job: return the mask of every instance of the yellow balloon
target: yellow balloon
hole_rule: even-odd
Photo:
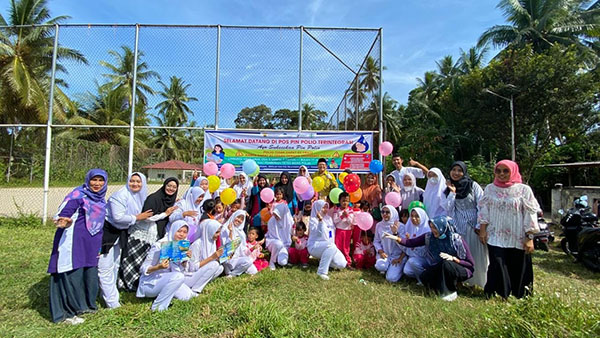
[[[339,174],[339,181],[343,184],[344,184],[344,180],[348,174],[347,172],[343,172]]]
[[[319,192],[324,189],[325,185],[325,182],[323,178],[316,176],[318,177],[313,178],[312,183],[312,185],[315,191],[318,192]]]
[[[231,204],[236,200],[237,196],[237,195],[234,189],[230,188],[227,188],[221,192],[220,197],[221,201],[226,205],[230,205]]]
[[[212,193],[216,191],[219,187],[221,182],[220,181],[220,180],[217,176],[213,175],[207,177],[209,184],[209,192]]]

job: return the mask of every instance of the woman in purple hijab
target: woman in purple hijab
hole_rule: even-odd
[[[86,175],[84,184],[74,189],[70,194],[66,196],[53,220],[57,228],[54,239],[48,270],[51,275],[50,282],[50,311],[53,322],[59,322],[65,321],[70,324],[78,324],[85,321],[76,315],[97,311],[96,299],[98,292],[98,256],[101,248],[106,204],[105,197],[107,189],[107,173],[101,169],[91,169]]]

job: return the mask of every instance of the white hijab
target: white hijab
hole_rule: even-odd
[[[303,165],[299,167],[298,173],[298,177],[302,176],[306,177],[310,184],[311,183],[312,185],[312,179],[310,175],[307,167]],[[304,175],[300,174],[300,169],[303,168],[305,169],[305,171]]]
[[[413,224],[411,215],[409,213],[409,219],[406,226],[405,230],[408,234],[411,239],[413,239],[422,235],[430,232],[431,230],[429,226],[429,218],[425,210],[419,208],[415,208],[411,210],[418,212],[420,219],[420,224]],[[425,257],[426,251],[426,247],[419,247],[415,248],[407,248],[407,254],[410,256],[416,256]]]
[[[231,241],[229,231],[229,226],[231,223],[234,235],[233,234],[233,239],[240,238],[240,244],[236,250],[234,257],[240,257],[244,256],[244,251],[246,240],[246,235],[244,232],[244,227],[246,220],[246,210],[236,210],[228,219],[223,226],[221,233],[221,241],[222,245],[224,245]],[[243,221],[239,226],[235,226],[234,221],[238,216],[243,216]]]
[[[213,254],[216,250],[216,242],[213,238],[216,232],[220,229],[222,225],[218,221],[214,220],[206,220],[201,223],[197,232],[199,235],[198,241],[200,241],[200,260],[204,260]]]
[[[126,208],[126,215],[136,215],[142,212],[143,205],[147,196],[147,184],[145,175],[139,172],[133,172],[128,178],[127,182],[124,187],[123,187],[109,197],[108,209],[112,203],[117,203]],[[134,174],[140,177],[142,183],[141,188],[138,192],[132,192],[129,187],[129,181]],[[114,224],[111,212],[106,212],[106,218],[109,223]]]
[[[390,205],[384,205],[380,210],[386,209],[390,211],[390,217],[388,221],[383,220],[377,223],[376,228],[375,228],[379,238],[381,238],[381,244],[385,253],[390,256],[393,255],[398,256],[402,251],[398,244],[394,240],[387,238],[383,238],[383,233],[385,232],[391,234],[391,227],[395,222],[399,220],[399,215],[397,209]],[[400,237],[402,235],[401,230],[402,225],[399,221],[399,223],[398,233]]]
[[[245,179],[245,183],[243,184],[239,181],[233,188],[236,192],[238,198],[240,198],[243,190],[245,187],[247,195],[249,195],[253,186],[252,182],[245,173],[241,172],[238,176],[239,177],[244,177]]]
[[[177,202],[177,204],[181,210],[186,211],[197,211],[198,213],[197,218],[199,218],[202,212],[202,207],[204,199],[196,206],[195,202],[200,196],[205,195],[204,191],[201,187],[194,186],[187,191],[183,199]],[[194,218],[192,217],[185,217],[188,218]]]
[[[287,204],[283,203],[278,203],[275,207],[272,213],[280,218],[279,220],[274,216],[269,219],[268,224],[268,230],[265,236],[267,239],[281,240],[285,247],[289,247],[291,244],[291,238],[292,228],[294,221]]]
[[[171,224],[169,231],[167,232],[163,238],[158,241],[161,242],[165,242],[172,241],[174,240],[174,236],[179,229],[185,226],[189,228],[188,224],[183,220],[177,220]],[[188,238],[183,238],[186,239]]]
[[[321,214],[322,220],[318,220],[317,214],[321,212],[324,206],[327,202],[323,200],[318,200],[313,203],[312,207],[309,224],[309,237],[307,245],[310,247],[316,242],[323,241],[328,242],[332,242],[334,237],[330,238],[328,232],[331,231],[333,232],[335,228],[333,221],[328,212],[325,215]]]
[[[434,172],[437,176],[438,180],[437,183],[432,183],[429,178],[423,195],[423,202],[427,210],[428,216],[431,218],[436,218],[434,217],[445,215],[445,211],[442,206],[442,198],[444,194],[446,188],[446,184],[445,179],[440,169],[436,168],[432,168],[428,171]]]

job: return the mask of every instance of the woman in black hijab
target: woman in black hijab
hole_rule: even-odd
[[[297,208],[297,199],[296,199],[290,175],[288,171],[283,171],[280,176],[279,182],[274,186],[274,190],[277,190],[279,188],[283,189],[284,193],[284,198],[288,204],[291,214],[294,215]]]
[[[145,220],[139,221],[129,229],[127,245],[124,251],[123,257],[120,269],[120,274],[119,287],[123,288],[129,291],[136,291],[140,275],[140,268],[152,244],[165,235],[167,225],[171,214],[177,207],[173,205],[176,203],[179,181],[175,178],[171,177],[166,179],[161,188],[147,197],[144,203],[142,210],[151,210],[154,215]]]

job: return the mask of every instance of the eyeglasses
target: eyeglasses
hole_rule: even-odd
[[[384,210],[380,213],[383,214],[391,214],[391,212],[386,210]]]
[[[509,174],[510,172],[510,170],[508,169],[504,169],[496,168],[495,171],[496,174]]]

